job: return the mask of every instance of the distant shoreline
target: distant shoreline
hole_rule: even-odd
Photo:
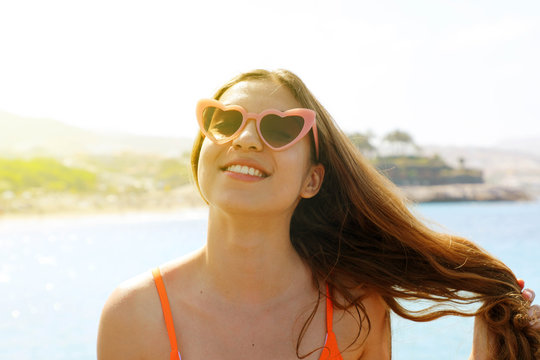
[[[187,185],[170,191],[156,191],[137,194],[131,193],[114,195],[110,194],[91,194],[87,195],[64,193],[39,195],[34,197],[12,199],[8,202],[0,200],[0,221],[4,219],[58,217],[72,218],[99,215],[111,215],[157,213],[162,213],[166,214],[189,211],[191,209],[200,209],[206,207],[204,202],[193,185]]]
[[[0,215],[0,230],[6,227],[21,226],[28,226],[34,224],[49,223],[53,224],[62,223],[65,221],[74,222],[91,223],[138,223],[152,221],[160,221],[196,219],[207,219],[207,208],[201,207],[190,208],[165,210],[138,210],[122,212],[66,213],[53,212],[45,214],[18,214],[14,215],[10,214],[4,215]]]
[[[193,185],[188,185],[166,192],[158,192],[139,194],[109,195],[90,195],[64,194],[42,195],[35,198],[17,199],[8,204],[0,202],[0,222],[4,220],[58,218],[73,218],[111,216],[126,216],[150,214],[173,214],[203,211],[206,205]],[[414,186],[400,187],[406,197],[414,203],[480,201],[530,201],[536,198],[521,188],[505,186],[484,184],[454,184],[452,185],[424,186]]]

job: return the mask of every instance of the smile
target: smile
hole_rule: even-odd
[[[254,176],[263,178],[267,176],[264,174],[259,170],[252,167],[239,165],[231,165],[224,169],[227,171],[241,174]]]

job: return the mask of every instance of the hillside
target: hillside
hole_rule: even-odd
[[[191,149],[192,140],[190,137],[182,138],[146,136],[100,132],[96,132],[67,125],[55,120],[47,119],[27,118],[0,111],[0,156],[52,156],[59,157],[80,154],[111,154],[125,152],[159,154],[165,156],[177,156]]]
[[[495,147],[500,149],[509,150],[522,153],[536,155],[540,158],[540,135],[536,136],[532,136],[524,138],[516,138],[504,139],[496,143]]]

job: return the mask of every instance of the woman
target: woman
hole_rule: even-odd
[[[194,145],[192,164],[195,181],[209,208],[207,244],[203,249],[189,256],[163,265],[151,274],[145,274],[120,286],[107,301],[101,319],[98,343],[98,359],[180,359],[247,359],[389,359],[391,355],[389,309],[410,320],[425,321],[448,315],[477,315],[472,359],[534,359],[539,357],[540,334],[532,322],[532,292],[521,293],[520,284],[507,267],[465,239],[431,231],[413,216],[392,184],[378,173],[354,148],[298,77],[284,69],[273,72],[258,70],[238,76],[222,87],[212,99],[199,102],[197,112],[201,132]],[[447,308],[414,313],[402,307],[396,299],[426,299],[435,302],[482,303],[476,313],[470,314]]]

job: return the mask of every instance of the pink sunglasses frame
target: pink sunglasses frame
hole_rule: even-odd
[[[308,134],[310,129],[313,129],[313,134],[317,160],[319,157],[318,137],[316,123],[316,114],[313,110],[302,108],[297,108],[284,111],[273,109],[267,109],[260,113],[249,113],[242,107],[238,105],[226,105],[219,101],[214,99],[202,99],[197,102],[196,112],[199,126],[202,133],[215,143],[220,145],[230,141],[237,137],[245,127],[249,119],[254,119],[256,122],[256,128],[259,136],[266,146],[276,151],[284,150],[292,146],[302,139],[306,135]],[[260,124],[262,119],[268,114],[276,115],[280,117],[293,116],[301,116],[304,120],[304,124],[302,130],[294,140],[283,146],[279,147],[275,147],[269,144],[261,133]],[[228,137],[218,140],[204,129],[203,111],[208,107],[215,107],[223,111],[236,110],[242,114],[242,122],[237,131]]]

